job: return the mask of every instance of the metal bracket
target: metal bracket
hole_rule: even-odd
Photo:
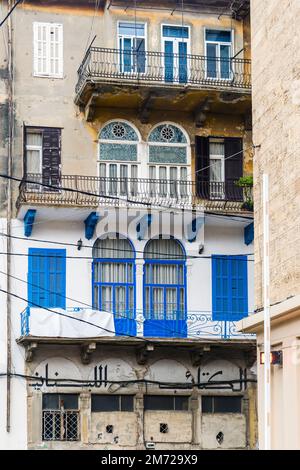
[[[191,223],[188,225],[187,230],[187,237],[189,242],[194,242],[197,238],[199,231],[202,227],[203,226],[205,221],[204,216],[200,216],[202,217],[197,217],[193,219]]]
[[[144,237],[148,227],[150,227],[150,226],[152,222],[152,215],[149,213],[143,216],[140,221],[137,225],[136,228],[137,234],[137,238],[139,241],[144,239]]]
[[[192,350],[190,353],[191,362],[193,367],[199,367],[201,364],[204,356],[206,352],[210,352],[210,346],[204,346],[203,348]]]
[[[150,353],[154,351],[154,345],[152,344],[148,344],[143,347],[136,350],[136,355],[137,363],[140,365],[144,365],[147,363]]]
[[[30,237],[32,233],[34,223],[37,211],[33,209],[29,209],[26,213],[24,217],[24,234],[26,237]]]
[[[96,347],[97,347],[95,342],[94,342],[83,345],[81,348],[81,360],[83,364],[88,364],[90,363],[92,354],[96,351]]]
[[[90,214],[84,222],[85,226],[85,235],[86,239],[90,240],[93,237],[95,229],[97,224],[100,219],[100,215],[96,212],[91,212]]]
[[[38,345],[36,342],[30,342],[32,343],[28,343],[25,347],[25,361],[28,362],[32,362],[34,357],[34,353],[36,352]]]

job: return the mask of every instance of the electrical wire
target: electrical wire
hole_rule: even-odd
[[[42,306],[36,303],[31,301],[30,304],[36,307],[50,312],[54,314],[59,316],[68,318],[94,327],[106,332],[115,334],[115,331],[105,328],[93,323],[79,318],[73,317],[70,315],[66,314],[53,310],[50,308]],[[27,303],[29,299],[26,299],[23,297],[11,292],[9,292],[1,288],[0,287],[0,292],[18,299],[23,301]],[[128,334],[118,334],[118,336],[121,336],[129,338],[134,338],[135,340],[139,340],[143,342],[144,343],[150,343],[147,339],[132,335]]]
[[[63,246],[70,246],[78,248],[78,244],[69,242],[56,241],[44,239],[40,239],[16,236],[5,234],[7,233],[0,232],[0,236],[3,236],[8,238],[26,241],[31,242],[37,242],[42,243],[53,244]],[[211,259],[219,256],[217,255],[211,256],[189,255],[182,256],[180,255],[172,255],[172,258],[170,258],[170,254],[161,252],[155,252],[151,251],[151,255],[165,256],[167,260],[176,260],[180,259],[184,260],[189,259]],[[219,255],[220,259],[224,256],[233,256],[231,257],[240,256],[254,256],[254,253],[244,253],[242,254]],[[132,253],[132,250],[128,249],[122,249],[113,247],[108,250],[119,252],[127,252]],[[86,248],[93,249],[95,245],[86,245],[82,244],[80,248]],[[134,250],[136,253],[144,255],[144,251],[140,250]],[[96,259],[93,257],[89,257],[88,259]],[[80,259],[83,257],[75,257]],[[253,261],[252,259],[247,261]],[[87,258],[85,257],[83,259]]]
[[[4,272],[0,270],[0,274],[4,275],[23,283],[32,287],[35,287],[43,291],[51,294],[55,294],[57,296],[71,301],[77,304],[83,305],[88,308],[99,311],[100,313],[100,310],[96,308],[92,305],[75,299],[59,293],[30,282]],[[159,329],[173,333],[180,334],[180,331],[173,329],[163,325],[159,325]],[[203,310],[197,310],[196,313],[207,314],[211,314],[214,312]],[[124,316],[118,313],[118,319],[130,319],[127,315]],[[144,322],[139,320],[135,317],[134,321],[139,324],[143,324]],[[237,314],[241,314],[245,315],[245,312],[234,312]],[[155,321],[147,319],[147,322],[152,323]],[[253,312],[247,312],[247,315],[253,314]],[[25,308],[22,313],[27,309]]]
[[[139,379],[127,380],[119,381],[105,380],[105,383],[122,385],[124,388],[128,385],[139,384],[144,384],[155,385],[176,389],[184,388],[187,389],[191,389],[195,387],[202,388],[210,388],[211,386],[222,385],[247,384],[248,383],[257,383],[257,379],[250,379],[239,379],[223,381],[212,381],[204,383],[200,382],[193,382],[189,383],[183,382],[167,382],[144,379]],[[77,384],[88,387],[89,386],[98,384],[102,381],[96,380],[83,380],[79,379],[57,378],[51,378],[43,376],[35,376],[18,373],[0,373],[0,378],[8,377],[23,378],[27,380],[33,380],[38,381],[40,380],[44,382],[48,381],[55,382],[65,382]]]
[[[252,145],[233,154],[226,157],[224,157],[224,161],[225,161],[232,158],[249,150],[255,148],[255,147],[252,143]],[[199,169],[200,170],[195,170],[194,173],[189,173],[187,176],[187,177],[193,175],[191,174],[196,174],[206,170],[213,167],[216,164],[211,164],[207,166]]]
[[[16,182],[30,184],[38,184],[39,186],[51,189],[58,191],[64,191],[78,194],[82,194],[88,196],[93,196],[104,199],[112,200],[125,201],[121,198],[116,196],[103,195],[86,191],[70,188],[62,186],[56,186],[49,184],[29,180],[22,178],[15,177],[3,174],[0,174],[0,178],[11,180]],[[127,198],[126,201],[132,204],[139,205],[151,206],[151,203],[146,203],[142,201],[135,201]]]
[[[85,51],[85,54],[88,48],[89,44],[93,29],[96,15],[100,6],[100,0],[95,0],[95,7],[94,12],[90,29],[89,34],[86,45],[84,53]]]
[[[44,183],[28,180],[23,178],[19,178],[3,174],[0,174],[0,178],[6,179],[21,183],[32,184],[36,185],[37,184],[42,187],[48,188],[54,190],[58,192],[63,191],[79,194],[91,197],[91,196],[102,199],[106,199],[112,201],[117,201],[126,202],[134,205],[135,206],[145,206],[149,208],[153,207],[161,213],[165,212],[157,208],[165,209],[165,211],[171,211],[169,210],[180,212],[192,212],[196,213],[199,212],[203,213],[204,211],[197,210],[193,209],[185,209],[175,208],[172,206],[173,202],[171,200],[169,206],[164,205],[157,203],[146,202],[137,200],[133,200],[128,198],[122,198],[117,196],[105,195],[95,193],[66,187],[62,186],[56,186]],[[203,170],[207,168],[206,166]]]
[[[72,188],[68,188],[61,186],[56,186],[40,182],[32,181],[23,178],[19,178],[3,174],[0,174],[0,177],[21,183],[32,184],[38,184],[39,186],[59,191],[65,191],[88,196],[94,196],[103,199],[124,201],[124,199],[116,196],[103,195],[86,191],[76,189]],[[127,198],[126,201],[132,204],[137,205],[143,205],[148,207],[152,205],[151,203],[147,203],[143,201],[139,201],[133,200]],[[256,148],[252,145],[247,148],[226,157],[225,160],[232,158],[241,153],[251,148]],[[207,166],[196,171],[198,173],[212,167],[215,164],[211,164]],[[160,204],[155,204],[155,206],[161,207],[169,210],[173,206],[164,206]]]
[[[210,217],[211,218],[213,217],[226,220],[230,220],[239,223],[249,221],[253,221],[253,217],[249,216],[229,214],[219,214],[209,211],[205,211],[205,216],[206,218]],[[50,222],[57,222],[57,218],[55,219],[47,218],[42,221],[35,221],[33,226],[40,226],[46,224]],[[24,222],[19,225],[14,224],[14,229],[24,229]],[[198,213],[203,215],[203,211],[189,210],[189,211],[195,213],[195,217]],[[63,222],[69,221],[75,223],[73,219],[65,217]],[[161,214],[167,211],[157,209],[158,214]],[[7,236],[6,234],[2,234],[3,236]],[[151,211],[156,210],[156,209],[151,209]],[[176,211],[178,215],[179,212]],[[30,237],[31,241],[33,239]],[[174,210],[171,211],[174,213]],[[50,243],[54,243],[53,241]],[[89,246],[84,246],[87,247]]]
[[[13,12],[15,9],[23,0],[17,0],[16,2],[11,9],[7,14],[4,19],[0,22],[0,27],[4,26],[3,25],[9,17]]]
[[[49,255],[27,253],[9,252],[5,252],[1,251],[0,255],[5,255],[25,257],[32,258],[57,258],[57,254]],[[235,257],[242,256],[240,257],[255,256],[252,254],[231,254],[229,255],[224,255],[202,256],[195,256],[196,259],[235,259]],[[187,259],[187,257],[179,255],[166,255],[166,258],[147,258],[152,261],[158,260],[161,261],[183,261]],[[100,259],[104,261],[111,258],[96,258],[92,256],[77,256],[67,255],[63,257],[67,259],[82,260],[95,260]],[[128,249],[121,250],[118,248],[109,248],[109,250],[116,251],[128,251],[131,253],[133,252]],[[245,262],[254,262],[254,259],[245,259],[241,258],[240,261]],[[125,258],[128,263],[128,260],[134,262],[136,258]],[[188,255],[192,260],[194,255]],[[115,259],[118,260],[118,258]]]

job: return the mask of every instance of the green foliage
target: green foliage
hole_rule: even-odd
[[[254,207],[252,191],[253,185],[253,176],[247,176],[239,178],[236,182],[235,181],[236,186],[243,188],[244,200],[244,202],[242,206],[242,209],[250,211],[253,211]]]
[[[240,177],[239,180],[238,180],[235,182],[236,186],[246,188],[252,188],[253,186],[253,177],[252,175],[250,176]]]

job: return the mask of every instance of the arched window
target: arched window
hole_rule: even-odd
[[[189,161],[188,154],[188,142],[186,136],[180,128],[172,124],[167,123],[156,126],[151,132],[148,139],[149,145],[149,177],[152,196],[154,192],[160,196],[177,197],[179,192],[181,197],[186,195],[187,191],[187,185]]]
[[[97,310],[112,312],[115,317],[115,325],[117,333],[128,334],[135,334],[135,252],[129,240],[116,235],[115,238],[100,238],[96,240],[93,249],[93,267],[92,271],[93,293],[93,305]]]
[[[186,336],[186,258],[184,250],[180,242],[174,239],[164,239],[160,238],[150,240],[145,247],[144,256],[145,260],[144,273],[144,313],[145,317],[144,330],[145,336]]]
[[[138,176],[138,144],[139,138],[137,133],[132,126],[123,121],[114,121],[105,125],[102,129],[99,135],[99,174],[101,183],[100,186],[100,192],[105,194],[122,195],[135,194],[136,188],[136,182],[135,180]]]

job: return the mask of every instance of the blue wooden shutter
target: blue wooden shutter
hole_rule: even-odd
[[[132,72],[132,42],[131,38],[124,38],[124,45],[123,60],[124,72]]]
[[[145,49],[145,39],[137,38],[136,41],[136,51],[135,49],[136,57],[136,62],[137,72],[140,73],[145,73],[146,56]]]
[[[247,267],[247,256],[212,256],[212,317],[214,321],[236,321],[248,315],[248,290]]]
[[[47,306],[48,302],[47,281],[47,260],[43,253],[46,250],[38,249],[29,249],[28,270],[28,299],[29,303],[33,306],[39,305],[40,306]]]
[[[179,45],[179,82],[182,83],[186,83],[187,81],[188,76],[187,67],[187,43],[185,42],[180,42]]]
[[[44,249],[37,249],[33,248],[29,249],[28,272],[28,301],[33,307],[38,306],[52,308],[65,308],[66,304],[65,294],[66,284],[66,250]]]
[[[173,42],[171,41],[165,41],[165,81],[168,82],[173,82],[173,75],[174,63],[173,46]]]
[[[217,78],[217,45],[208,43],[206,52],[207,58],[207,77],[210,78]]]
[[[65,308],[66,304],[65,294],[66,278],[66,256],[64,250],[48,250],[50,253],[48,260],[49,292],[49,306],[56,307]]]
[[[247,264],[247,256],[231,256],[229,260],[231,268],[231,312],[232,320],[236,321],[241,319],[248,315],[248,287]]]
[[[214,321],[224,320],[228,319],[230,311],[229,300],[228,296],[229,288],[229,266],[227,258],[222,256],[212,257],[212,317]]]

